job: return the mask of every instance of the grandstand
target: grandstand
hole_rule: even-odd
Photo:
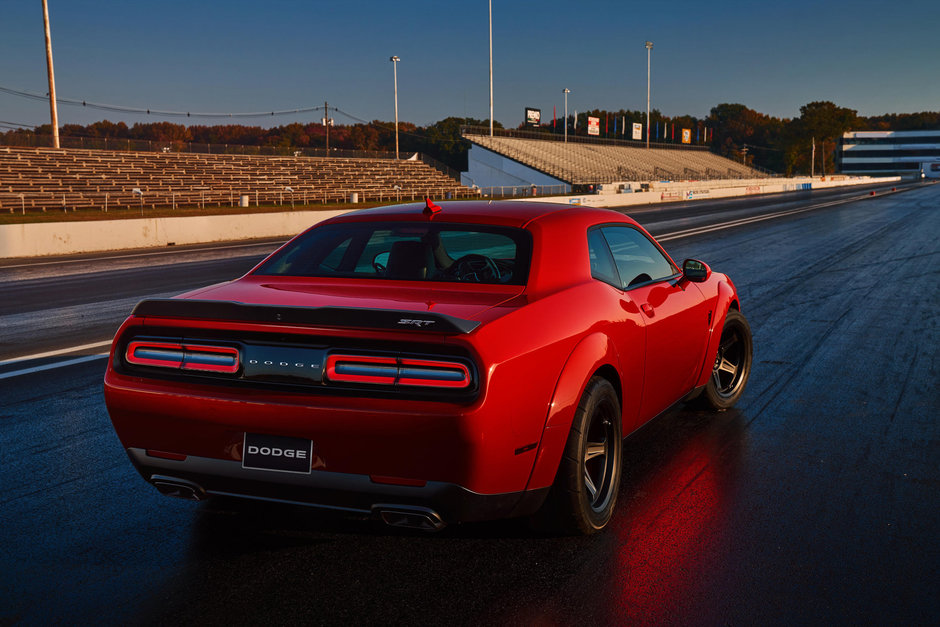
[[[355,193],[360,201],[412,200],[430,196],[434,198],[457,198],[476,194],[446,174],[417,159],[405,160],[358,158],[276,157],[182,153],[155,153],[96,150],[0,147],[0,207],[7,211],[93,208],[108,209],[120,208],[236,205],[244,194],[251,204],[301,204],[346,201]]]
[[[470,156],[470,169],[463,178],[480,186],[505,185],[536,183],[540,185],[563,182],[572,185],[584,185],[601,183],[635,181],[741,179],[766,178],[769,174],[733,161],[702,149],[683,149],[659,146],[648,149],[621,142],[601,141],[587,141],[580,137],[563,143],[556,135],[549,138],[518,137],[503,135],[491,136],[476,129],[464,129],[463,136],[473,144]],[[495,172],[497,181],[501,174],[510,174],[510,180],[503,179],[493,183],[494,169],[499,169],[494,155],[508,158],[527,167],[530,171]],[[520,133],[510,131],[514,136]]]

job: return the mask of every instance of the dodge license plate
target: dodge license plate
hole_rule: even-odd
[[[263,434],[245,433],[243,449],[243,468],[286,472],[305,473],[309,474],[311,470],[312,441],[306,439]]]

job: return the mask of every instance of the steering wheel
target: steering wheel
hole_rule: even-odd
[[[487,282],[500,282],[502,279],[502,274],[497,264],[492,258],[485,255],[471,253],[458,258],[454,263],[452,271],[459,281]]]

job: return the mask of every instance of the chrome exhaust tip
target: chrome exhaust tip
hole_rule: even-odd
[[[413,529],[430,532],[436,532],[442,530],[446,525],[437,512],[428,508],[416,506],[375,505],[372,510],[378,513],[379,517],[389,526]]]
[[[195,501],[201,501],[206,499],[207,495],[205,491],[202,487],[195,483],[182,479],[158,475],[152,475],[149,482],[163,495]]]

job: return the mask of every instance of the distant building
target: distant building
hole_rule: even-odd
[[[918,176],[921,171],[928,178],[940,178],[940,130],[924,130],[920,131],[864,131],[843,133],[838,154],[838,166],[842,173],[864,175],[898,175]]]

